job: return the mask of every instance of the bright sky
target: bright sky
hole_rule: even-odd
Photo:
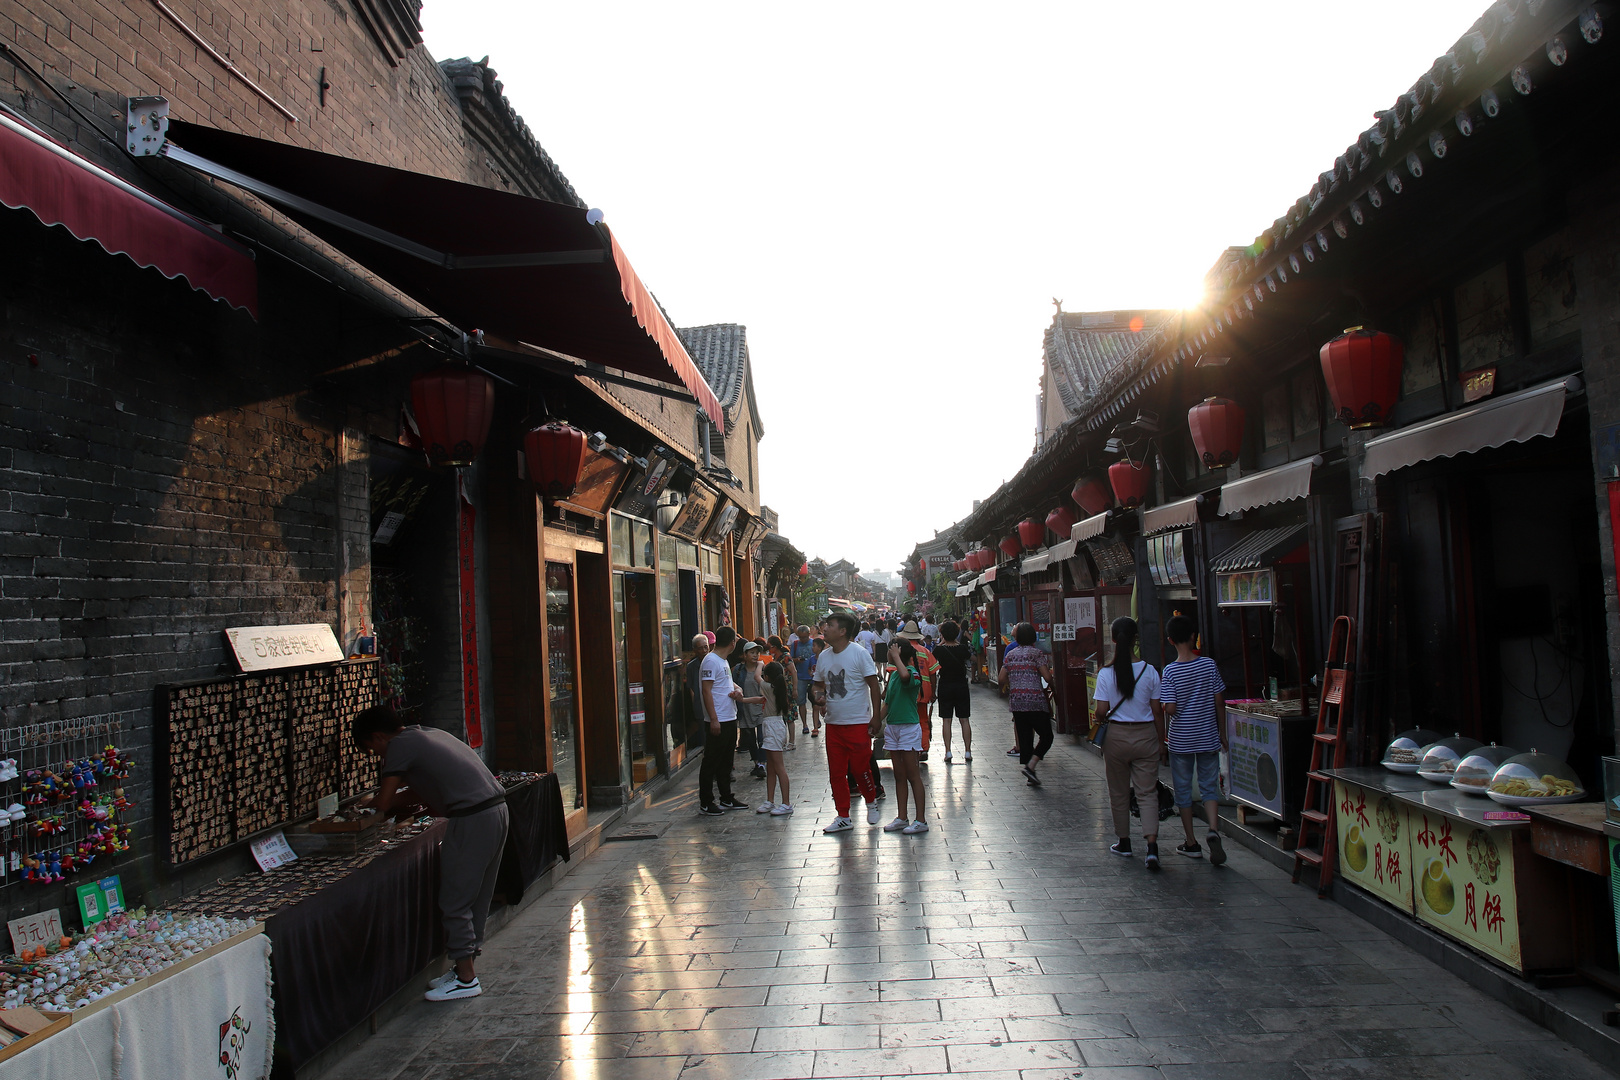
[[[1227,246],[1247,243],[1292,204],[1364,128],[1466,31],[1488,0],[1282,0],[959,4],[539,3],[498,0],[426,0],[426,44],[436,59],[489,55],[510,100],[589,205],[600,208],[642,276],[679,325],[746,324],[765,436],[761,443],[762,498],[780,513],[782,532],[810,556],[847,557],[869,572],[894,572],[915,543],[956,521],[1018,469],[1033,447],[1042,337],[1058,297],[1069,311],[1186,306],[1197,299],[1202,276]]]

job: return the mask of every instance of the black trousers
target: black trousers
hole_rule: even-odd
[[[1028,764],[1032,757],[1039,757],[1044,760],[1053,742],[1053,727],[1051,714],[1041,711],[1015,711],[1013,715],[1020,754],[1020,764]]]
[[[738,734],[738,724],[734,721],[720,723],[720,733],[716,734],[705,724],[706,738],[703,759],[700,764],[699,783],[700,804],[704,806],[715,806],[714,794],[716,786],[721,800],[733,799],[731,782],[733,765],[732,758],[735,753]]]
[[[759,746],[759,727],[738,727],[738,747],[749,754],[754,764],[762,766],[766,764],[766,758],[765,751]]]

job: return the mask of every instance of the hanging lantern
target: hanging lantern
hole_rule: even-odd
[[[1015,534],[1009,534],[1000,541],[998,545],[999,550],[1009,559],[1017,557],[1023,549],[1019,537]]]
[[[810,576],[810,569],[807,563],[803,563],[800,568],[798,574],[801,578]]]
[[[1188,421],[1194,448],[1207,469],[1223,468],[1236,462],[1241,450],[1246,422],[1246,412],[1233,400],[1211,396],[1191,408],[1188,413]]]
[[[1039,547],[1044,537],[1045,526],[1042,522],[1032,519],[1026,519],[1018,524],[1017,532],[1019,540],[1025,549],[1032,549]]]
[[[524,438],[525,455],[530,478],[543,495],[549,498],[567,498],[573,495],[581,474],[587,439],[583,432],[562,421],[553,420],[527,432]]]
[[[907,590],[908,594],[915,594],[917,590],[916,582],[912,581],[907,581]]]
[[[984,569],[984,557],[985,549],[981,547],[970,550],[967,555],[967,559],[968,569],[976,571]]]
[[[1096,476],[1087,476],[1077,481],[1071,492],[1071,498],[1081,509],[1088,518],[1107,511],[1113,502],[1109,488]]]
[[[1400,340],[1385,333],[1355,326],[1327,343],[1320,349],[1320,362],[1336,418],[1354,430],[1384,426],[1400,396],[1404,350]]]
[[[1127,460],[1120,460],[1109,467],[1109,480],[1118,502],[1127,509],[1133,509],[1142,503],[1146,492],[1148,472],[1145,463],[1134,463]]]
[[[413,377],[410,385],[412,408],[430,464],[463,467],[473,464],[487,439],[494,408],[494,381],[488,376],[472,368],[447,364]]]
[[[966,568],[966,559],[962,560],[954,560],[952,566],[953,572],[963,572]]]
[[[1078,521],[1073,511],[1064,506],[1060,506],[1049,513],[1045,520],[1045,527],[1050,530],[1061,539],[1067,539],[1073,527]]]

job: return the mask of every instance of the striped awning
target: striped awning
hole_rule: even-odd
[[[1231,547],[1212,561],[1212,571],[1220,573],[1263,568],[1290,554],[1307,540],[1307,525],[1299,524],[1257,531]]]
[[[1022,562],[1020,569],[1020,574],[1030,574],[1047,569],[1049,562],[1049,552],[1044,550],[1025,558]]]
[[[1087,541],[1101,535],[1105,531],[1109,514],[1105,511],[1081,521],[1072,527],[1070,537],[1076,543]]]
[[[1240,478],[1223,485],[1220,496],[1220,514],[1224,516],[1262,506],[1306,497],[1309,493],[1313,469],[1323,463],[1322,456],[1317,455]]]
[[[1194,527],[1198,522],[1198,507],[1204,497],[1200,494],[1142,511],[1142,535],[1148,536],[1177,529]]]
[[[1047,550],[1049,565],[1054,565],[1073,557],[1078,543],[1072,539],[1068,539],[1053,545]]]

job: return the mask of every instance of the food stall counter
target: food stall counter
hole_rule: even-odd
[[[1430,783],[1414,775],[1395,773],[1378,766],[1323,770],[1333,781],[1339,876],[1412,915],[1416,905],[1411,867],[1411,834],[1408,807],[1394,798],[1397,794],[1434,788]]]

